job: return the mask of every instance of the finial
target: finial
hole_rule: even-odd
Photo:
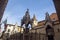
[[[28,7],[26,13],[29,13],[29,10]]]

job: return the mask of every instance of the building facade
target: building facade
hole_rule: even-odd
[[[60,38],[60,24],[56,13],[53,13],[49,16],[47,15],[46,19],[42,21],[39,21],[37,26],[35,27],[31,30],[29,31],[32,33],[33,33],[33,38],[37,40],[40,40],[38,39],[43,40],[48,40],[48,38],[47,34],[50,35],[50,34],[53,35],[54,40],[60,40],[59,36]],[[48,26],[49,25],[52,29],[53,30],[48,29],[50,30],[46,33],[46,29]],[[34,34],[36,36],[35,38],[34,36]],[[50,39],[52,40],[51,37]],[[50,20],[49,18],[50,16]],[[36,33],[37,34],[35,34],[35,33]]]

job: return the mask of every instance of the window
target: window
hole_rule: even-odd
[[[10,32],[10,29],[8,29],[8,32]]]

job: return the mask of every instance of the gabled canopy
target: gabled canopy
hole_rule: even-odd
[[[46,17],[45,18],[46,22],[51,22],[51,20],[48,12],[46,12]]]

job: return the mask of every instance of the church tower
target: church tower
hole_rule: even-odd
[[[38,23],[36,17],[34,13],[32,20],[32,28],[37,26]]]

